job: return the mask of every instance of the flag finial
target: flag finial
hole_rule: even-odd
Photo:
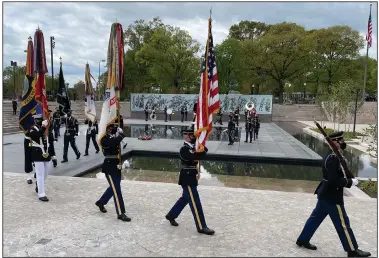
[[[32,37],[30,36],[27,38],[30,40],[32,40]]]
[[[58,58],[60,59],[60,64],[62,64],[62,57]]]
[[[211,20],[212,12],[212,6],[210,9],[210,18]]]

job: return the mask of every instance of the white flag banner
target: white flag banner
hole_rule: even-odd
[[[96,117],[96,110],[95,106],[94,95],[87,95],[85,101],[85,114],[87,118],[94,122],[94,121]]]
[[[105,93],[103,106],[102,108],[101,117],[99,125],[99,135],[98,140],[100,147],[101,145],[101,140],[106,134],[106,129],[109,124],[114,124],[117,118],[117,101],[114,87],[110,88],[112,89],[107,89]]]

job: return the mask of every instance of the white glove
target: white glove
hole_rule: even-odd
[[[352,180],[352,185],[355,186],[359,183],[358,179],[354,178]]]
[[[48,121],[46,120],[45,119],[42,123],[42,126],[46,127],[48,125]]]
[[[123,131],[119,126],[117,129],[117,132],[122,133],[123,133]]]

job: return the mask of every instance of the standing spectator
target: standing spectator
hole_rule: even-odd
[[[15,95],[12,100],[13,111],[13,115],[16,115],[17,111],[17,98]]]

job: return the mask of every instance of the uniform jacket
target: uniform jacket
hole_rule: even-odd
[[[230,120],[229,118],[228,125],[228,129],[229,133],[232,129],[235,129],[235,124],[233,120],[233,117],[231,116],[229,116]]]
[[[53,114],[53,118],[54,126],[56,126],[60,125],[61,121],[60,111],[55,111]]]
[[[79,125],[77,119],[71,116],[65,118],[66,130],[66,134],[75,135],[77,135],[79,131]]]
[[[196,113],[197,107],[197,101],[194,105],[193,112]]]
[[[246,122],[245,125],[245,129],[247,130],[251,130],[253,128],[252,119],[253,121],[252,117],[248,117]]]
[[[102,168],[102,172],[106,174],[112,174],[121,173],[121,171],[117,166],[120,162],[118,158],[119,157],[115,158],[118,154],[120,148],[120,144],[123,139],[125,136],[124,134],[112,135],[106,134],[101,140],[101,144],[103,152],[103,153],[105,157]]]
[[[184,114],[185,110],[183,106],[181,108],[181,114]]]
[[[87,136],[95,135],[98,134],[98,124],[96,119],[93,124],[92,121],[90,119],[86,119],[85,122],[85,124],[88,124],[88,127],[86,133],[87,131]]]
[[[322,169],[323,175],[323,179],[320,183],[315,192],[318,196],[318,199],[324,200],[330,203],[343,205],[344,202],[343,197],[343,188],[345,187],[350,188],[352,185],[352,179],[345,178],[339,160],[336,155],[331,151],[323,160],[323,165]]]
[[[48,149],[47,140],[45,134],[46,127],[40,127],[36,125],[33,126],[32,126],[28,133],[32,141],[31,156],[32,163],[33,162],[41,162],[50,161],[51,159],[51,155],[50,155],[46,158],[42,157],[43,152],[41,148],[36,146],[35,143],[33,146],[33,142],[38,143],[36,144],[41,145],[45,153],[48,153]]]
[[[252,124],[253,128],[258,129],[260,128],[260,121],[259,117],[255,116],[252,118]]]
[[[197,168],[198,162],[197,160],[201,160],[206,154],[208,150],[205,146],[205,151],[199,153],[195,152],[195,149],[193,145],[187,142],[185,142],[183,146],[181,148],[179,153],[181,161],[182,167],[181,172],[180,170],[179,180],[178,184],[184,186],[197,186],[198,184],[197,175],[199,172]]]

